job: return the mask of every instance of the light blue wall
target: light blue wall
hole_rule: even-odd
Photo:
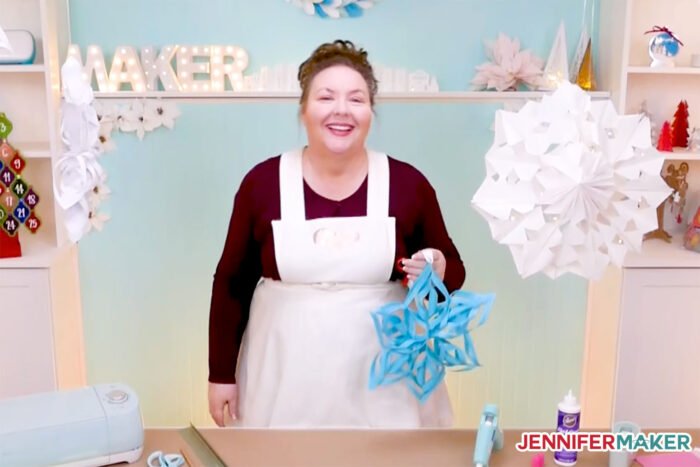
[[[175,131],[157,130],[140,142],[134,135],[116,134],[117,150],[102,157],[113,195],[104,208],[113,217],[102,233],[90,235],[80,242],[80,267],[89,383],[125,381],[138,391],[147,425],[207,423],[206,398],[207,319],[212,275],[222,247],[233,195],[244,173],[258,161],[304,142],[304,133],[296,117],[297,105],[285,103],[181,104]],[[497,106],[484,104],[394,104],[381,104],[369,144],[415,165],[427,175],[437,190],[449,230],[468,266],[467,290],[497,292],[496,306],[488,325],[478,331],[476,343],[484,368],[449,380],[460,426],[474,426],[484,401],[499,403],[506,426],[554,427],[556,403],[567,390],[579,388],[586,300],[586,281],[570,276],[554,281],[541,277],[520,279],[508,251],[491,240],[486,223],[470,208],[470,199],[484,177],[484,155],[492,141],[491,125]],[[584,0],[383,0],[359,20],[331,21],[308,17],[282,0],[122,0],[116,1],[70,0],[72,40],[83,48],[91,43],[102,46],[109,61],[116,45],[239,44],[249,52],[251,73],[263,65],[300,62],[319,42],[349,37],[369,50],[371,59],[393,67],[422,68],[438,77],[442,90],[466,90],[475,66],[485,60],[482,41],[503,32],[519,38],[545,60],[560,20],[566,23],[570,52],[580,32]]]

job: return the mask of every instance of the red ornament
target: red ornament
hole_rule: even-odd
[[[661,151],[671,152],[673,149],[671,129],[670,123],[667,121],[665,121],[662,127],[659,137],[657,147],[658,150]]]
[[[37,232],[41,225],[41,221],[36,216],[33,212],[25,221],[25,225],[33,234]]]
[[[672,127],[672,143],[673,147],[678,147],[687,148],[689,135],[688,130],[689,126],[688,121],[689,114],[687,101],[683,100],[678,105],[676,112],[675,111]]]
[[[11,159],[10,165],[13,171],[18,175],[22,172],[26,165],[26,164],[23,158],[18,154],[16,154],[12,160]]]

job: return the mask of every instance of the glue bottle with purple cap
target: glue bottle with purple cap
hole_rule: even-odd
[[[558,405],[557,428],[557,432],[568,433],[578,432],[580,424],[580,405],[570,389],[568,393]],[[571,451],[561,450],[554,453],[554,460],[557,465],[564,466],[572,466],[576,464],[577,460],[577,451]]]

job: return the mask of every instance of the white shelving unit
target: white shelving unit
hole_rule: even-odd
[[[672,243],[654,239],[644,242],[641,252],[627,254],[622,270],[611,268],[602,280],[590,283],[584,362],[582,398],[585,427],[610,427],[613,422],[624,419],[639,423],[643,428],[700,427],[700,373],[687,370],[698,360],[693,342],[700,342],[700,329],[697,325],[700,294],[700,255],[682,248],[682,227],[667,231],[674,235]],[[666,121],[672,122],[678,103],[682,100],[689,102],[689,128],[700,127],[700,68],[690,67],[690,55],[700,51],[700,30],[697,26],[700,4],[697,0],[675,0],[671,3],[652,0],[612,0],[601,2],[601,30],[605,32],[600,42],[606,68],[604,78],[620,113],[630,114],[639,113],[644,100],[658,129]],[[668,26],[685,44],[675,62],[676,67],[651,69],[647,46],[651,36],[644,34],[655,25]],[[666,165],[685,161],[689,162],[687,217],[693,215],[700,202],[700,154],[677,148],[671,153],[665,153]],[[692,355],[692,363],[682,355]]]
[[[67,49],[69,32],[67,0],[2,0],[0,23],[4,30],[21,29],[30,31],[35,38],[37,50],[35,63],[27,65],[0,65],[0,110],[13,122],[13,130],[7,141],[24,157],[26,164],[22,176],[40,197],[36,211],[42,225],[35,235],[22,226],[18,231],[22,250],[22,257],[0,259],[0,398],[85,385],[82,315],[79,298],[77,247],[66,242],[60,219],[60,211],[55,204],[53,186],[54,165],[62,150],[59,125],[60,93],[60,65]]]

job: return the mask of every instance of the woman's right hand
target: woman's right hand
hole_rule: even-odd
[[[233,420],[237,420],[237,410],[238,394],[236,384],[231,384],[211,383],[210,381],[208,390],[209,412],[216,424],[220,427],[225,427],[225,409],[229,411],[230,415]]]

